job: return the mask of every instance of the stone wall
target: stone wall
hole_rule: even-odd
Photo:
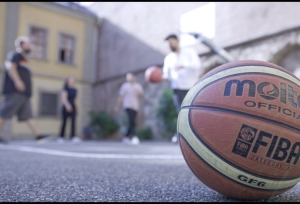
[[[300,57],[297,62],[297,57],[293,57],[294,62],[288,61],[284,61],[288,54],[291,54],[296,51],[298,52],[300,44],[300,28],[295,28],[295,29],[282,32],[255,40],[245,43],[227,48],[227,51],[237,60],[258,60],[271,62],[282,66],[292,72],[298,67],[300,66]],[[211,54],[201,56],[203,64],[207,71],[213,68],[222,63],[222,59],[214,54],[210,53]]]

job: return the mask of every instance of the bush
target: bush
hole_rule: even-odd
[[[152,129],[149,127],[145,127],[147,128],[137,128],[136,130],[136,134],[140,140],[152,140],[153,138]]]
[[[172,89],[166,89],[163,93],[161,97],[159,102],[159,106],[157,110],[156,115],[158,119],[162,120],[163,124],[163,127],[162,136],[168,139],[172,139],[171,138],[174,134],[176,132],[177,124],[177,118],[178,116],[176,108],[173,102],[173,93]]]
[[[109,138],[111,135],[112,134],[119,130],[119,124],[108,114],[105,111],[101,110],[99,111],[93,111],[89,112],[90,120],[90,126],[94,132],[95,132],[98,137],[105,139],[105,138]]]

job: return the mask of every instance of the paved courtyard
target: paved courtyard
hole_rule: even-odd
[[[59,144],[53,141],[39,146],[33,141],[13,141],[6,145],[0,145],[0,202],[11,201],[29,202],[44,201],[52,201],[59,202],[68,201],[72,202],[79,201],[108,201],[163,202],[214,202],[240,202],[237,200],[228,198],[207,187],[196,178],[183,159],[179,145],[163,142],[143,142],[137,146],[126,145],[119,142],[107,142],[85,141],[80,144],[67,143]],[[291,190],[274,198],[265,201],[281,202],[300,201],[300,183]]]

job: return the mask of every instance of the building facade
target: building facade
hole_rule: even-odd
[[[226,49],[235,60],[242,60],[249,59],[273,62],[293,72],[300,71],[300,22],[298,21],[300,2],[96,2],[88,9],[84,8],[73,2],[0,2],[0,29],[2,29],[0,36],[0,60],[4,62],[8,52],[14,50],[14,40],[21,35],[26,35],[30,37],[33,43],[33,51],[30,57],[30,65],[33,75],[33,93],[32,101],[33,113],[41,132],[54,134],[58,134],[60,126],[60,92],[67,76],[73,75],[77,80],[78,98],[80,113],[77,123],[77,132],[80,137],[82,129],[89,123],[88,111],[93,110],[105,110],[122,123],[126,115],[122,112],[114,115],[113,110],[116,104],[120,86],[125,80],[126,73],[133,72],[137,74],[137,80],[145,89],[145,98],[141,101],[141,110],[138,116],[138,127],[151,126],[155,139],[162,139],[160,135],[161,123],[156,119],[155,114],[161,96],[164,90],[169,87],[169,83],[165,82],[157,84],[146,83],[144,79],[145,69],[152,65],[163,66],[164,57],[170,52],[168,45],[163,39],[170,33],[180,34],[183,16],[190,15],[198,10],[200,15],[190,18],[192,26],[209,28],[214,34],[211,40],[217,45]],[[208,71],[224,63],[223,59],[214,53],[207,47],[199,42],[190,45],[197,50],[204,69]],[[6,123],[4,129],[6,139],[34,138],[25,123],[19,123],[15,118]],[[0,70],[0,85],[2,90],[3,79],[3,62]],[[210,11],[203,10],[209,4]]]
[[[29,58],[29,63],[32,74],[33,89],[32,104],[33,115],[36,120],[39,130],[43,133],[47,133],[58,135],[61,122],[61,105],[60,95],[65,79],[69,76],[74,76],[77,82],[78,94],[78,100],[80,111],[77,122],[77,135],[81,136],[82,130],[89,122],[88,112],[91,110],[93,97],[92,91],[95,80],[96,66],[96,47],[99,18],[92,12],[72,2],[0,2],[0,27],[2,30],[0,37],[0,59],[4,63],[7,53],[15,49],[14,44],[14,40],[19,36],[29,36],[32,42],[32,52]],[[18,122],[16,116],[10,121],[6,122],[4,129],[6,139],[17,139],[34,138],[26,124]],[[1,70],[0,82],[2,90],[4,69]],[[69,137],[69,126],[67,126],[66,133]]]
[[[182,15],[200,9],[208,4],[212,4],[210,17],[191,18],[195,27],[198,22],[202,22],[201,26],[209,28],[210,23],[214,34],[212,41],[217,45],[226,49],[235,60],[244,60],[249,59],[267,61],[280,65],[294,73],[300,65],[299,50],[300,36],[300,20],[298,22],[300,2],[96,2],[89,8],[104,19],[99,32],[99,48],[97,80],[94,91],[95,98],[94,109],[104,109],[111,111],[116,103],[117,91],[124,79],[125,73],[130,71],[137,73],[139,82],[143,84],[146,94],[145,99],[141,101],[142,105],[139,121],[139,126],[151,126],[158,140],[160,124],[155,118],[154,113],[163,90],[168,87],[168,83],[154,84],[145,83],[143,75],[146,68],[151,65],[163,65],[163,59],[169,52],[169,46],[162,40],[170,33],[180,34]],[[211,52],[209,48],[200,43],[191,45],[198,51],[204,69],[208,71],[226,62],[221,57]],[[213,21],[209,18],[213,17]]]

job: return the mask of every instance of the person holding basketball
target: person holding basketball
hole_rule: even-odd
[[[190,48],[183,48],[179,46],[179,40],[176,34],[170,34],[164,39],[169,42],[169,46],[172,52],[167,55],[164,60],[163,73],[163,79],[170,80],[174,95],[173,96],[174,104],[176,108],[178,113],[179,113],[182,101],[189,90],[199,79],[204,73],[201,63],[200,58],[195,50]],[[176,134],[172,137],[172,142],[177,143],[178,139]]]
[[[129,126],[126,134],[124,138],[123,137],[123,142],[128,144],[132,144],[136,145],[139,144],[139,140],[137,136],[135,134],[136,118],[139,108],[139,97],[143,97],[144,96],[144,92],[142,86],[138,83],[136,81],[136,76],[132,73],[127,73],[126,78],[127,82],[123,83],[121,87],[119,92],[119,96],[117,104],[115,108],[115,112],[119,112],[119,110],[122,103],[124,108],[128,116],[129,120]]]

